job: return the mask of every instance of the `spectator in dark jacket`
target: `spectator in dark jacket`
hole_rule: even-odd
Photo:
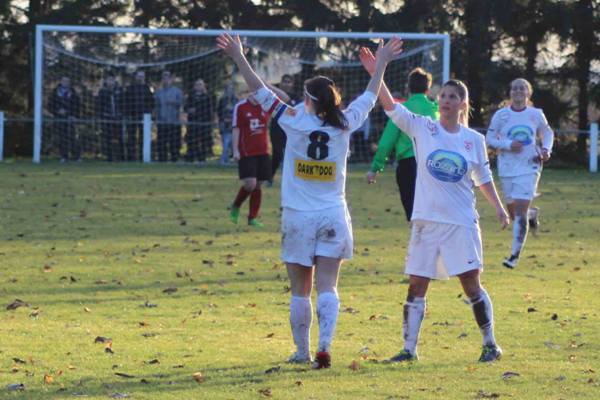
[[[185,108],[188,123],[186,139],[187,147],[187,160],[191,162],[197,161],[204,162],[207,156],[211,153],[213,145],[212,129],[213,113],[213,108],[211,99],[207,92],[205,83],[201,78],[195,82],[193,91],[188,96],[186,101]]]
[[[220,160],[221,164],[228,164],[230,155],[232,151],[232,128],[233,110],[238,100],[235,95],[234,85],[230,83],[225,88],[224,94],[218,101],[217,110],[217,114],[219,122],[219,127],[222,143],[223,152]]]
[[[154,97],[151,89],[145,80],[145,72],[140,70],[135,73],[134,82],[126,88],[124,96],[124,109],[127,122],[127,159],[130,161],[141,161],[143,133],[143,114],[148,113],[152,113],[154,106]]]
[[[106,156],[106,160],[110,162],[113,161],[113,149],[116,149],[116,156],[118,160],[124,160],[124,136],[122,120],[123,102],[123,89],[118,85],[114,73],[108,73],[105,77],[103,86],[98,93],[96,107],[96,116],[100,119],[102,152]],[[114,143],[116,139],[119,146],[115,148]]]
[[[70,159],[80,161],[81,152],[76,133],[74,120],[79,116],[80,108],[80,101],[79,97],[72,87],[70,78],[63,75],[58,86],[51,93],[48,106],[50,112],[57,121],[53,123],[54,133],[58,139],[61,162],[66,162]]]

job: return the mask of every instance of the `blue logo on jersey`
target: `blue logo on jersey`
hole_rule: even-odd
[[[428,170],[432,176],[441,181],[448,182],[457,182],[461,180],[466,173],[468,168],[467,162],[461,154],[445,150],[436,150],[428,156],[426,164]]]
[[[532,130],[529,126],[525,125],[515,125],[509,129],[507,136],[511,141],[516,140],[524,145],[528,145],[532,143],[534,134]]]

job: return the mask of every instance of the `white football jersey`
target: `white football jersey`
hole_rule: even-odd
[[[537,143],[541,139],[541,147],[551,152],[554,139],[554,133],[550,128],[542,110],[532,107],[527,107],[521,111],[515,111],[510,107],[506,107],[497,111],[493,116],[486,137],[487,144],[499,150],[498,159],[498,171],[500,177],[511,177],[534,173],[540,173],[541,169],[540,155]],[[523,144],[522,151],[517,153],[510,150],[510,146],[513,140],[517,140]]]
[[[274,123],[278,123],[287,136],[282,175],[282,206],[301,211],[319,210],[346,205],[345,195],[346,165],[349,149],[350,134],[361,126],[376,102],[376,96],[370,92],[366,92],[354,100],[343,113],[348,121],[348,129],[342,130],[325,124],[316,115],[307,113],[302,102],[293,109],[280,101],[273,92],[263,87],[253,95],[266,111],[272,115]]]
[[[438,121],[412,113],[402,105],[397,103],[394,110],[386,113],[398,127],[412,137],[417,164],[417,176],[413,212],[411,220],[421,220],[461,225],[473,228],[477,226],[479,217],[475,207],[476,200],[473,188],[491,181],[492,177],[489,166],[484,137],[477,132],[461,125],[458,133],[448,133]]]

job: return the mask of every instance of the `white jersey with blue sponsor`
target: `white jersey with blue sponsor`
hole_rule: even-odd
[[[541,147],[551,152],[554,138],[554,134],[550,128],[542,110],[534,107],[528,107],[518,112],[507,106],[497,111],[492,118],[486,137],[487,144],[499,150],[498,161],[498,172],[500,177],[512,177],[541,172],[540,152],[537,141],[541,140]],[[511,143],[516,140],[523,144],[522,151],[517,153],[510,150]]]
[[[394,110],[386,113],[398,127],[412,137],[417,165],[417,176],[413,212],[411,220],[421,220],[460,225],[472,228],[477,226],[479,217],[475,207],[476,201],[474,187],[490,182],[492,178],[483,135],[462,125],[459,132],[449,134],[438,121],[412,113],[400,104],[396,104]]]
[[[281,102],[272,91],[262,87],[253,95],[265,110],[273,116],[273,123],[278,123],[287,136],[282,175],[282,206],[301,211],[319,210],[346,205],[345,195],[346,165],[349,149],[350,134],[362,125],[376,102],[376,96],[370,92],[366,92],[354,100],[343,113],[348,121],[348,127],[344,130],[323,124],[322,120],[315,115],[307,112],[302,103],[293,108]]]

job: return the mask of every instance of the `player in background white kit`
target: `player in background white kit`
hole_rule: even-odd
[[[504,260],[503,265],[508,268],[515,268],[526,240],[529,226],[535,230],[538,226],[537,216],[538,209],[530,206],[536,194],[538,182],[541,174],[542,164],[550,158],[554,137],[542,110],[531,106],[532,86],[527,80],[520,78],[510,82],[510,105],[499,110],[493,115],[486,137],[487,144],[499,150],[498,159],[498,171],[501,181],[503,192],[510,217],[513,222],[513,235],[511,255]],[[542,146],[537,146],[540,139]]]
[[[475,318],[483,337],[483,351],[478,361],[487,362],[499,359],[502,353],[494,338],[493,308],[490,297],[480,283],[480,273],[483,268],[481,237],[475,203],[474,185],[478,186],[486,199],[496,209],[496,216],[504,229],[508,224],[509,220],[495,189],[488,161],[484,137],[468,127],[469,100],[467,87],[461,81],[451,80],[443,85],[438,96],[440,115],[439,122],[413,113],[400,104],[395,104],[385,84],[381,88],[379,98],[386,113],[395,124],[412,138],[417,162],[417,176],[411,233],[405,273],[409,275],[409,286],[407,300],[404,306],[404,349],[388,361],[399,362],[418,359],[417,342],[426,307],[425,297],[430,280],[457,276],[472,307]],[[371,74],[374,61],[372,53],[367,48],[361,48],[360,55],[363,65]]]
[[[329,78],[318,76],[306,81],[304,89],[304,102],[294,108],[289,107],[270,91],[252,69],[245,57],[239,38],[224,34],[217,38],[218,47],[233,59],[256,98],[266,111],[273,115],[274,123],[278,123],[287,136],[282,179],[282,247],[281,256],[286,265],[291,284],[290,323],[297,350],[289,361],[296,363],[311,362],[309,337],[312,320],[311,294],[313,283],[313,270],[316,275],[317,299],[317,313],[319,321],[319,342],[313,368],[329,368],[331,364],[330,347],[335,330],[339,311],[339,299],[337,291],[337,281],[342,260],[352,258],[353,244],[351,222],[345,198],[346,161],[348,157],[350,134],[362,125],[375,103],[387,63],[402,52],[402,41],[396,37],[378,48],[373,75],[364,93],[352,102],[346,110],[341,110],[341,97],[334,83]]]

